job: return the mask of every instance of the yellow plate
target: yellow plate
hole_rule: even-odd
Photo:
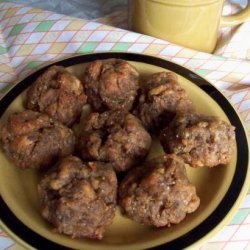
[[[226,166],[219,166],[213,169],[202,168],[198,169],[187,168],[189,179],[196,186],[198,195],[202,201],[198,211],[188,215],[184,221],[170,228],[157,229],[139,224],[122,216],[118,208],[113,224],[107,228],[104,239],[100,241],[84,239],[72,239],[66,236],[54,233],[46,221],[41,217],[37,195],[37,184],[39,175],[36,170],[19,170],[7,159],[3,153],[0,154],[0,197],[1,225],[6,232],[26,248],[59,249],[63,247],[78,249],[141,249],[159,246],[170,249],[171,248],[180,249],[199,244],[213,235],[232,218],[247,191],[250,176],[248,168],[248,146],[246,133],[239,117],[236,112],[224,96],[214,87],[204,79],[187,69],[173,63],[154,57],[136,54],[120,53],[98,53],[79,56],[63,60],[55,63],[66,67],[81,79],[84,73],[84,68],[88,62],[98,59],[104,59],[114,57],[127,60],[137,68],[141,75],[142,79],[153,73],[164,71],[172,71],[177,74],[180,84],[184,87],[196,106],[198,111],[205,114],[218,116],[222,119],[228,121],[236,127],[236,149],[231,163]],[[10,113],[23,108],[23,101],[28,87],[44,69],[32,74],[16,85],[4,96],[0,103],[0,110],[1,120],[5,119]],[[163,153],[158,141],[154,141],[149,158]]]

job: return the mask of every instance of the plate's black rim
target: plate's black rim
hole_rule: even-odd
[[[4,96],[0,102],[0,118],[11,102],[23,91],[45,70],[50,66],[55,64],[67,67],[77,64],[88,62],[99,59],[115,58],[119,58],[132,61],[141,62],[157,66],[173,71],[187,79],[201,88],[215,100],[222,108],[230,121],[236,128],[236,141],[238,152],[236,166],[236,170],[229,188],[221,202],[208,218],[206,219],[195,228],[178,238],[171,241],[155,247],[155,249],[183,249],[195,243],[204,237],[214,228],[219,224],[230,211],[242,190],[246,180],[248,165],[248,149],[247,136],[241,121],[235,110],[226,98],[213,86],[202,77],[183,67],[174,63],[155,57],[146,55],[129,53],[120,53],[116,52],[112,53],[103,53],[87,54],[65,59],[61,61],[51,64],[37,71],[26,78],[16,85]],[[69,249],[50,240],[36,233],[21,222],[10,210],[4,200],[0,196],[0,218],[7,228],[8,228],[20,239],[36,249]]]

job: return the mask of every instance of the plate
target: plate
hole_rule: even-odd
[[[37,197],[37,183],[40,176],[36,170],[19,170],[7,159],[3,153],[0,154],[0,191],[1,195],[0,206],[1,225],[6,232],[26,248],[53,249],[133,249],[157,248],[161,249],[181,249],[200,244],[207,240],[229,222],[247,191],[250,178],[247,136],[242,123],[237,113],[227,99],[217,89],[204,79],[186,68],[165,60],[145,55],[124,53],[97,53],[82,55],[56,62],[55,64],[67,67],[69,71],[75,74],[81,79],[83,75],[85,66],[90,62],[97,59],[118,58],[127,60],[137,68],[143,79],[153,73],[164,71],[172,71],[176,73],[180,83],[196,106],[198,112],[210,115],[215,115],[229,122],[236,127],[236,150],[231,163],[226,166],[219,166],[213,169],[203,168],[199,169],[187,168],[189,179],[197,187],[197,193],[201,200],[201,204],[198,210],[188,215],[180,224],[167,228],[158,229],[142,225],[124,217],[118,208],[113,224],[108,227],[103,240],[99,241],[84,239],[71,239],[70,237],[54,233],[49,225],[40,215],[39,204]],[[30,75],[10,89],[0,102],[0,112],[1,120],[5,119],[10,113],[23,108],[22,104],[28,87],[48,66]],[[151,149],[149,158],[163,153],[162,148],[156,140]]]

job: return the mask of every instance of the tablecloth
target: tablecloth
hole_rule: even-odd
[[[214,54],[209,54],[185,48],[160,39],[132,32],[118,27],[126,28],[127,12],[123,11],[116,12],[109,16],[95,20],[83,20],[31,7],[0,1],[0,98],[10,87],[14,83],[29,73],[50,62],[73,55],[94,52],[113,51],[141,53],[160,57],[179,64],[194,71],[208,80],[223,92],[238,111],[244,121],[249,134],[250,132],[250,35],[250,21],[233,28],[225,28],[221,30],[217,48]],[[201,246],[200,249],[250,249],[250,189],[233,220],[208,242]],[[4,232],[0,231],[0,249],[21,249]],[[236,9],[229,5],[225,7],[225,12],[230,13]]]

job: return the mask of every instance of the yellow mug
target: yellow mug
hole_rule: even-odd
[[[239,24],[247,20],[250,15],[250,7],[249,0],[245,9],[235,15],[227,16],[222,16],[222,11],[225,0],[129,0],[129,27],[134,31],[160,38],[167,40],[171,42],[201,51],[211,52],[215,49],[218,33],[219,26],[231,26]]]

